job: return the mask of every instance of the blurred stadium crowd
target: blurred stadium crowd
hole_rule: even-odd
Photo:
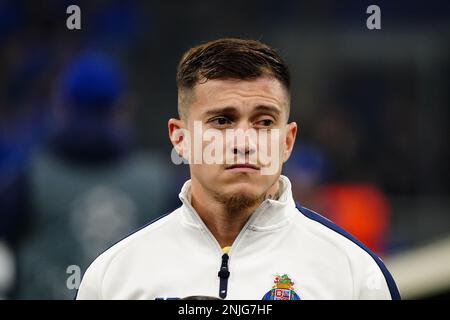
[[[260,0],[240,1],[74,1],[48,0],[43,2],[5,0],[0,2],[0,298],[39,299],[71,299],[76,293],[66,287],[68,265],[78,265],[83,271],[98,254],[138,227],[179,206],[178,191],[188,176],[188,168],[172,164],[166,125],[168,119],[177,115],[175,73],[178,60],[187,48],[220,37],[256,38],[278,48],[290,66],[293,78],[291,120],[300,124],[296,150],[283,172],[292,180],[297,201],[327,216],[355,235],[385,258],[432,242],[450,234],[449,125],[450,85],[450,6],[448,1],[377,1],[382,11],[382,30],[369,31],[365,25],[368,2],[319,0],[313,2]],[[81,9],[81,30],[67,30],[66,7],[77,3]],[[424,297],[449,296],[450,282],[448,287]]]

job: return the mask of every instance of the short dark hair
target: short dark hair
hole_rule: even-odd
[[[209,80],[216,79],[225,79],[252,80],[264,76],[272,77],[280,81],[289,94],[290,90],[290,74],[287,65],[275,49],[259,41],[230,38],[224,38],[205,43],[190,49],[183,55],[177,69],[177,83],[179,99],[178,106],[180,117],[182,114],[181,105],[186,103],[184,101],[189,92],[198,83]]]

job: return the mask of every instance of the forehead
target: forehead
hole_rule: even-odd
[[[211,80],[196,85],[193,92],[194,96],[193,102],[191,108],[196,106],[204,108],[218,106],[232,106],[236,107],[247,106],[255,106],[263,104],[267,104],[282,107],[288,105],[288,94],[282,84],[276,79],[266,77],[262,77],[254,80],[236,80],[232,79],[228,80],[219,79]]]

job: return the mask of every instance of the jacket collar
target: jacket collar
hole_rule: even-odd
[[[256,231],[261,231],[270,230],[281,227],[287,224],[291,215],[295,212],[295,206],[295,202],[292,195],[291,184],[289,180],[286,176],[280,175],[280,197],[276,200],[268,199],[264,200],[251,216],[247,224],[247,228]],[[198,227],[204,227],[203,222],[198,214],[191,204],[191,180],[187,180],[183,186],[179,195],[179,197],[183,204],[182,211],[186,222],[191,225]]]

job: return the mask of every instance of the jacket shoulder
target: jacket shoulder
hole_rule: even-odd
[[[163,228],[170,227],[178,214],[180,209],[176,209],[176,210],[168,214],[162,216],[150,222],[117,242],[101,254],[90,264],[85,273],[76,296],[76,299],[102,299],[101,291],[103,278],[111,263],[117,256],[138,244],[142,242],[144,238],[147,240],[147,236],[152,236],[158,233],[157,231]]]
[[[400,299],[400,295],[394,279],[380,258],[365,245],[345,230],[323,216],[307,208],[297,205],[296,207],[303,222],[312,233],[329,242],[336,248],[340,249],[346,256],[350,265],[355,284],[355,288],[359,298],[366,299],[376,298],[393,299]]]

